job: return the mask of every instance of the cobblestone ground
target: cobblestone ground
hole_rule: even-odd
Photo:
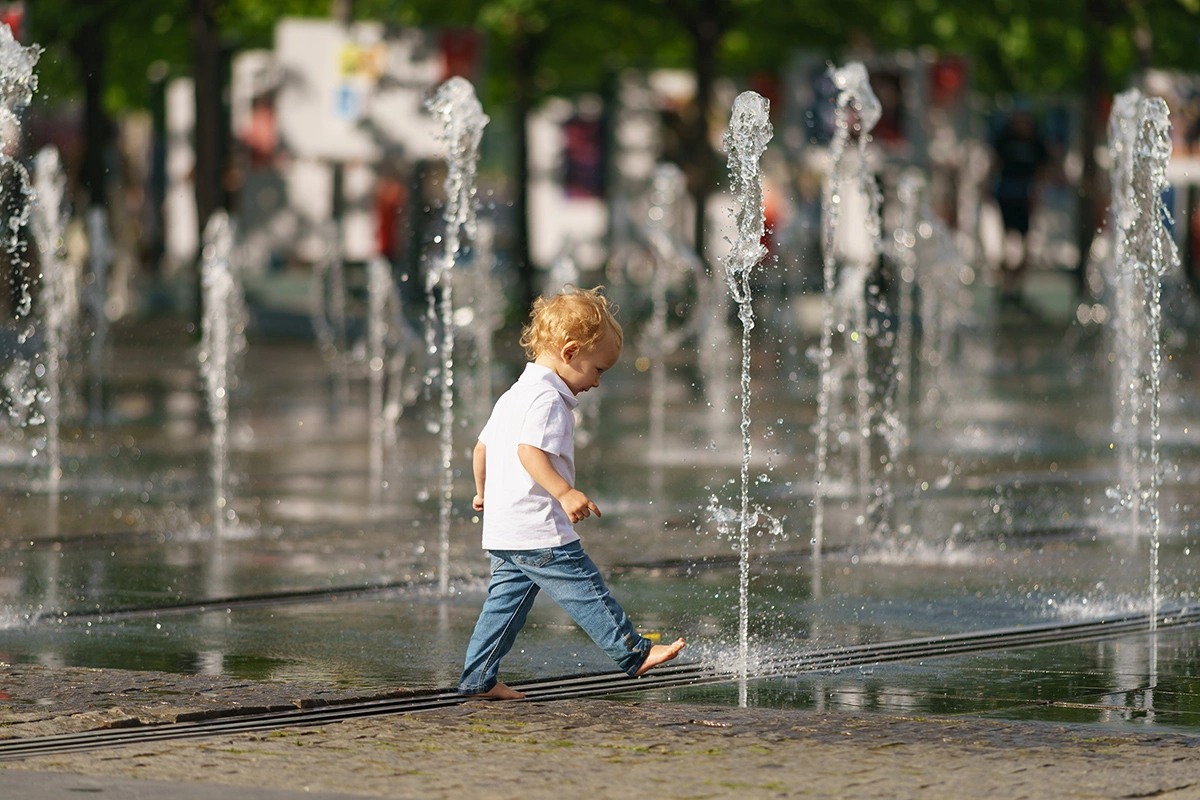
[[[231,678],[135,671],[0,665],[0,740],[77,732],[97,729],[149,725],[336,704],[361,700],[412,695],[408,689],[364,695],[363,691],[324,684],[241,680]]]
[[[748,797],[911,798],[1200,798],[1200,736],[1117,732],[1108,729],[951,718],[923,718],[802,711],[751,710],[672,703],[580,700],[549,703],[472,703],[436,711],[355,720],[331,725],[132,746],[72,755],[36,757],[0,765],[5,770],[53,771],[116,779],[134,779],[399,798],[625,798],[643,795],[673,798]],[[38,682],[69,672],[60,685],[60,709],[47,711],[40,730],[76,730],[110,723],[95,714],[141,714],[140,705],[151,695],[155,719],[168,719],[167,708],[195,709],[200,696],[211,713],[223,699],[246,698],[265,706],[290,696],[336,701],[349,695],[329,689],[318,699],[312,686],[206,682],[203,678],[81,670],[36,670]],[[89,689],[106,702],[113,700],[112,687],[125,685],[124,697],[108,710],[82,709]],[[184,700],[180,706],[162,706],[163,689]],[[5,732],[31,723],[2,717]],[[201,695],[186,694],[186,687],[209,686]]]

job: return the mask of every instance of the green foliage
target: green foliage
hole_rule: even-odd
[[[1156,67],[1200,70],[1196,44],[1200,43],[1200,0],[1003,0],[916,0],[912,2],[895,0],[876,4],[879,26],[867,34],[880,50],[928,45],[939,51],[962,53],[974,59],[976,88],[984,92],[1069,92],[1082,90],[1086,82],[1088,50],[1097,51],[1115,87],[1123,86],[1141,65],[1134,43],[1136,29],[1140,26],[1153,33],[1149,62]]]
[[[102,36],[107,48],[105,105],[110,113],[147,106],[150,98],[147,70],[151,64],[162,61],[173,71],[189,70],[191,61],[187,0],[41,0],[31,9],[29,39],[42,45],[47,51],[38,65],[39,98],[49,103],[80,97],[82,90],[82,74],[75,50],[81,37]]]
[[[115,20],[107,27],[108,53],[108,83],[105,94],[105,109],[114,114],[128,109],[148,107],[151,93],[148,75],[151,65],[162,62],[168,74],[189,74],[191,67],[190,34],[186,0],[140,0],[136,2],[121,2],[114,4],[127,19]]]
[[[778,71],[797,47],[824,53],[833,60],[921,47],[969,55],[973,62],[975,86],[982,91],[1079,91],[1084,85],[1088,50],[1098,51],[1117,89],[1141,66],[1135,31],[1140,28],[1153,33],[1148,56],[1153,66],[1200,71],[1200,0],[838,0],[590,0],[353,0],[354,17],[399,25],[438,27],[477,27],[487,33],[485,103],[494,108],[504,108],[513,96],[512,63],[517,46],[533,45],[536,94],[598,91],[614,70],[626,67],[689,67],[694,57],[686,20],[709,14],[716,16],[720,29],[717,72],[736,78],[757,71]],[[82,79],[71,43],[82,35],[103,35],[108,46],[106,106],[111,113],[148,103],[147,69],[157,61],[167,64],[172,74],[188,74],[192,60],[189,0],[39,0],[31,5],[30,39],[47,49],[39,66],[41,96],[58,100],[79,96]],[[276,22],[283,16],[329,17],[331,0],[218,0],[217,18],[223,38],[231,48],[270,47]]]
[[[272,46],[276,21],[283,17],[329,17],[331,5],[330,0],[224,0],[217,14],[218,23],[224,36],[241,48],[268,48]]]

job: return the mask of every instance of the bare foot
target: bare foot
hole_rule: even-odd
[[[640,676],[654,667],[674,659],[686,645],[684,638],[680,638],[669,645],[656,645],[652,646],[646,658],[634,676]]]
[[[473,699],[498,700],[521,700],[526,698],[525,694],[510,687],[505,684],[499,682],[487,692],[467,696]]]

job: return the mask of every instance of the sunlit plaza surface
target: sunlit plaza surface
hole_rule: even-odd
[[[97,417],[82,381],[72,397],[74,421],[65,424],[61,497],[47,490],[37,442],[8,431],[0,471],[8,513],[0,559],[0,660],[16,664],[71,665],[323,682],[370,689],[452,687],[487,584],[487,563],[473,511],[468,454],[482,421],[467,402],[457,415],[448,597],[439,592],[437,396],[422,397],[405,410],[379,476],[370,474],[365,364],[349,365],[349,396],[340,398],[329,366],[311,342],[254,329],[231,403],[230,485],[224,535],[214,533],[208,423],[195,365],[195,338],[178,322],[144,322],[115,330]],[[752,362],[752,499],[783,522],[779,532],[752,533],[749,591],[751,706],[893,711],[1194,729],[1200,725],[1195,634],[1189,629],[772,678],[754,678],[754,659],[817,649],[1089,619],[1150,608],[1152,574],[1146,514],[1114,507],[1118,479],[1106,331],[1074,320],[981,314],[955,350],[949,383],[916,373],[910,393],[909,438],[886,486],[895,498],[882,529],[865,515],[852,443],[833,449],[822,553],[813,556],[812,519],[817,370],[805,351],[816,341],[763,302]],[[605,514],[578,526],[586,546],[642,633],[689,639],[684,659],[728,665],[737,659],[739,602],[737,544],[718,535],[711,507],[735,503],[742,451],[735,408],[710,410],[696,359],[687,349],[668,355],[659,392],[633,345],[584,408],[577,454],[580,481]],[[1179,327],[1163,374],[1160,592],[1163,611],[1194,603],[1197,583],[1192,545],[1199,466],[1194,356]],[[611,664],[552,602],[540,598],[501,674],[509,681],[611,671]],[[733,683],[648,693],[654,699],[738,703]],[[490,376],[499,389],[515,378],[520,356],[505,347]],[[458,374],[461,386],[481,379],[466,357]],[[650,435],[656,397],[662,399],[663,432]]]

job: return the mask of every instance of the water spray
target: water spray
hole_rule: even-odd
[[[838,90],[835,117],[835,131],[830,147],[831,168],[828,194],[823,204],[823,324],[819,355],[820,375],[817,428],[817,459],[814,491],[813,544],[813,561],[819,561],[823,547],[825,502],[828,491],[828,473],[830,418],[835,376],[832,362],[835,296],[838,290],[837,251],[836,244],[843,198],[841,197],[845,151],[850,139],[850,111],[858,117],[859,188],[868,199],[867,234],[873,244],[880,239],[878,191],[866,163],[870,132],[881,118],[882,107],[870,87],[868,71],[861,62],[852,62],[839,69],[831,69],[831,77]],[[869,413],[860,396],[860,436],[868,436],[870,425],[869,417],[864,422],[862,416]],[[858,375],[860,392],[865,378],[865,357]],[[860,472],[866,467],[860,452]],[[866,330],[858,330],[858,338],[863,339]],[[819,585],[814,588],[819,595]]]
[[[31,221],[32,230],[39,250],[43,285],[39,298],[39,310],[43,323],[43,351],[46,369],[45,382],[47,387],[45,396],[46,450],[49,460],[47,481],[51,507],[50,519],[52,530],[57,528],[57,511],[62,473],[61,443],[59,430],[64,383],[63,366],[79,313],[79,287],[75,270],[66,262],[65,231],[68,213],[65,197],[66,180],[58,150],[48,144],[35,157],[34,180],[37,202]]]
[[[1138,106],[1138,126],[1134,152],[1131,182],[1134,213],[1126,244],[1127,261],[1136,274],[1147,299],[1145,311],[1148,315],[1147,345],[1150,351],[1150,361],[1147,368],[1151,474],[1149,487],[1144,493],[1151,524],[1150,579],[1151,606],[1150,631],[1156,630],[1159,604],[1159,550],[1161,521],[1159,505],[1162,470],[1159,448],[1160,435],[1161,347],[1161,285],[1163,277],[1179,264],[1178,254],[1165,224],[1168,216],[1162,195],[1169,184],[1165,172],[1172,150],[1168,105],[1161,97],[1142,98]]]
[[[749,501],[749,468],[751,457],[750,424],[750,333],[755,324],[750,276],[768,254],[763,242],[765,221],[760,160],[773,132],[769,117],[769,102],[755,92],[747,91],[735,98],[728,130],[724,138],[725,151],[728,155],[731,191],[734,196],[737,237],[724,263],[726,283],[731,296],[738,307],[738,316],[742,324],[741,413],[742,456],[740,478],[740,512],[735,516],[738,524],[739,578],[739,645],[740,705],[746,706],[746,681],[749,664],[748,627],[749,531],[757,524],[761,509],[751,509]],[[732,520],[726,515],[717,521],[731,527]]]
[[[476,170],[483,130],[489,121],[469,81],[457,76],[444,82],[426,105],[441,125],[438,137],[447,144],[446,206],[444,214],[446,229],[441,239],[443,251],[440,257],[430,259],[426,282],[430,306],[426,335],[427,351],[441,356],[439,369],[441,419],[439,424],[442,476],[439,497],[439,534],[440,538],[439,589],[442,595],[449,594],[449,538],[453,493],[453,430],[455,418],[453,403],[453,351],[456,327],[455,323],[451,272],[459,257],[465,240],[474,240],[476,233],[475,199],[476,193]],[[440,320],[441,345],[436,344],[435,321]]]
[[[247,324],[247,313],[233,262],[233,227],[225,211],[218,211],[209,219],[204,231],[201,265],[201,284],[203,296],[202,337],[199,354],[200,372],[206,391],[212,428],[210,448],[213,497],[212,513],[216,538],[224,537],[228,521],[235,519],[230,503],[228,482],[229,398],[231,390],[236,386],[236,370],[238,361],[246,349],[245,329]]]
[[[10,319],[18,328],[17,340],[19,345],[27,345],[35,331],[31,313],[33,309],[33,284],[26,254],[26,243],[20,232],[30,220],[33,195],[30,178],[23,164],[9,153],[19,150],[22,130],[20,111],[31,102],[38,83],[34,68],[42,52],[38,45],[26,47],[16,41],[8,25],[0,24],[0,178],[6,186],[15,185],[16,191],[4,192],[3,213],[6,221],[0,226],[0,247],[8,257],[13,293],[13,314]],[[35,363],[19,354],[3,377],[4,388],[3,403],[12,421],[20,428],[42,422],[36,387]]]

